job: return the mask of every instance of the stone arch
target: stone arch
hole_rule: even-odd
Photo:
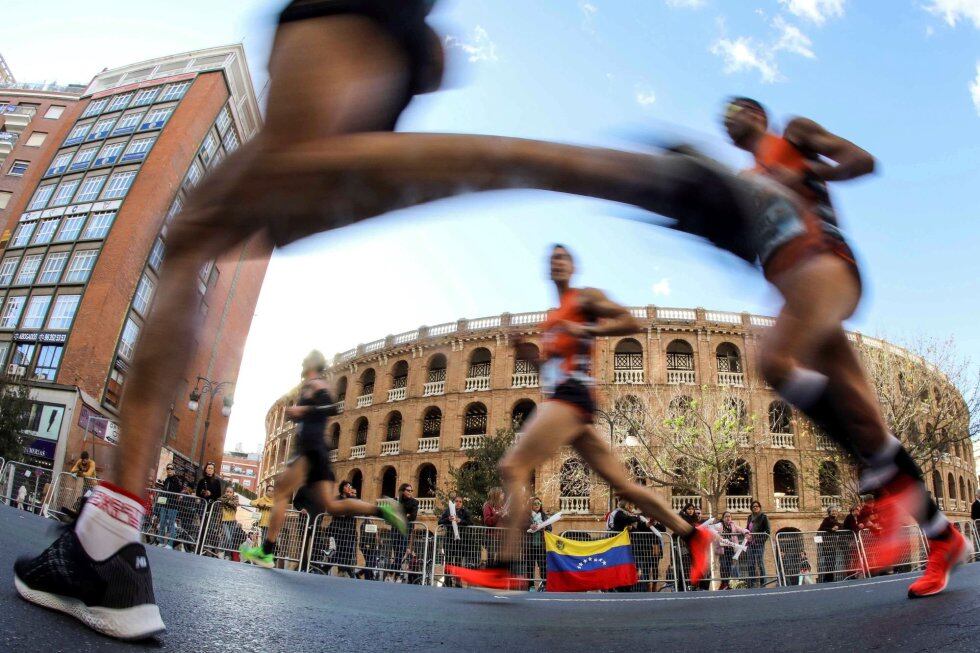
[[[442,412],[437,406],[429,406],[424,413],[422,423],[422,438],[441,437]]]
[[[362,496],[363,478],[363,472],[358,468],[353,468],[348,474],[347,479],[355,489],[359,498]]]
[[[589,497],[591,490],[591,483],[590,472],[588,468],[580,458],[574,457],[565,460],[560,471],[560,495],[564,497]]]
[[[511,411],[511,426],[515,432],[519,432],[528,418],[532,414],[536,407],[535,402],[525,398],[516,402]]]
[[[768,409],[768,415],[769,433],[792,434],[792,409],[785,401],[777,400],[770,403]]]
[[[395,389],[407,387],[409,370],[409,365],[407,361],[403,359],[396,362],[391,371],[391,381],[390,388]]]
[[[486,406],[481,402],[472,402],[466,408],[464,414],[464,435],[486,435],[488,422],[488,414]]]
[[[431,463],[424,463],[420,465],[416,475],[417,479],[417,498],[432,498],[436,497],[438,474],[436,467]]]
[[[737,459],[732,466],[734,470],[727,483],[726,488],[726,494],[730,496],[752,496],[751,483],[751,466],[745,459]]]
[[[359,396],[371,395],[373,394],[376,377],[375,369],[371,368],[367,368],[361,375],[359,379]]]
[[[397,491],[397,470],[392,466],[387,466],[382,470],[381,477],[381,497],[395,498]]]
[[[790,496],[798,496],[798,485],[799,479],[796,466],[790,460],[779,460],[774,464],[773,471],[773,485],[774,493]]]
[[[835,462],[827,460],[820,463],[818,471],[818,480],[819,494],[822,496],[841,496],[840,475],[840,470]]]
[[[392,411],[388,416],[386,420],[385,437],[385,441],[390,442],[400,440],[401,436],[402,426],[403,421],[401,413],[398,411]]]
[[[367,418],[362,416],[355,422],[354,429],[354,445],[357,446],[366,445],[367,443],[369,432],[369,423]]]
[[[739,373],[743,372],[742,360],[739,348],[735,344],[726,341],[718,345],[716,349],[716,360],[718,372],[726,372]]]

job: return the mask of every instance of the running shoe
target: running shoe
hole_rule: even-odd
[[[72,616],[97,632],[122,640],[141,640],[161,633],[166,629],[155,601],[149,564],[143,544],[130,543],[104,561],[94,561],[84,550],[73,529],[68,529],[38,557],[18,559],[14,566],[16,590],[25,600]]]
[[[865,549],[869,570],[886,571],[899,562],[902,557],[908,550],[908,534],[905,528],[910,523],[911,515],[920,510],[924,496],[921,486],[915,479],[903,473],[899,473],[874,492],[875,498],[874,510],[881,531],[874,536],[874,545]]]
[[[273,568],[275,564],[275,557],[274,553],[265,553],[262,545],[250,547],[244,542],[239,549],[240,558],[242,562],[248,562],[264,568]]]
[[[972,544],[957,530],[951,526],[949,536],[941,540],[935,539],[929,540],[929,554],[924,574],[908,588],[908,598],[919,598],[937,594],[944,590],[948,583],[950,575],[955,568],[969,560],[973,553]]]
[[[404,510],[400,504],[395,504],[383,503],[378,505],[379,516],[404,536],[408,536],[408,526]]]
[[[690,583],[696,587],[709,571],[711,557],[711,547],[714,537],[712,531],[699,525],[686,540],[690,555],[690,566],[689,575]]]

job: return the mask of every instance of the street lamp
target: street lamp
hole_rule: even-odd
[[[208,395],[208,401],[205,414],[204,430],[198,468],[203,469],[204,465],[204,459],[213,403],[215,397],[234,385],[232,381],[214,382],[206,377],[198,376],[196,386],[190,393],[187,406],[192,412],[196,412],[200,406],[200,402],[203,396]],[[226,417],[230,416],[233,403],[233,397],[226,393],[222,400],[221,414]]]

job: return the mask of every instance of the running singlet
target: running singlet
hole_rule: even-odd
[[[593,383],[591,375],[591,362],[594,343],[594,338],[590,336],[580,338],[572,335],[562,328],[561,323],[565,321],[586,325],[595,323],[585,315],[580,305],[580,291],[576,289],[569,289],[562,295],[558,308],[550,311],[542,325],[543,334],[541,339],[543,363],[540,370],[542,392],[547,396],[553,396],[559,387],[572,380],[587,386]]]

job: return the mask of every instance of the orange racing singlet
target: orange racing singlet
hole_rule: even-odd
[[[540,373],[542,391],[546,395],[554,394],[555,389],[572,378],[586,385],[592,384],[591,365],[594,343],[594,337],[575,337],[560,326],[563,321],[586,325],[595,323],[581,308],[579,289],[570,288],[561,296],[558,308],[551,310],[542,324],[542,363]]]

